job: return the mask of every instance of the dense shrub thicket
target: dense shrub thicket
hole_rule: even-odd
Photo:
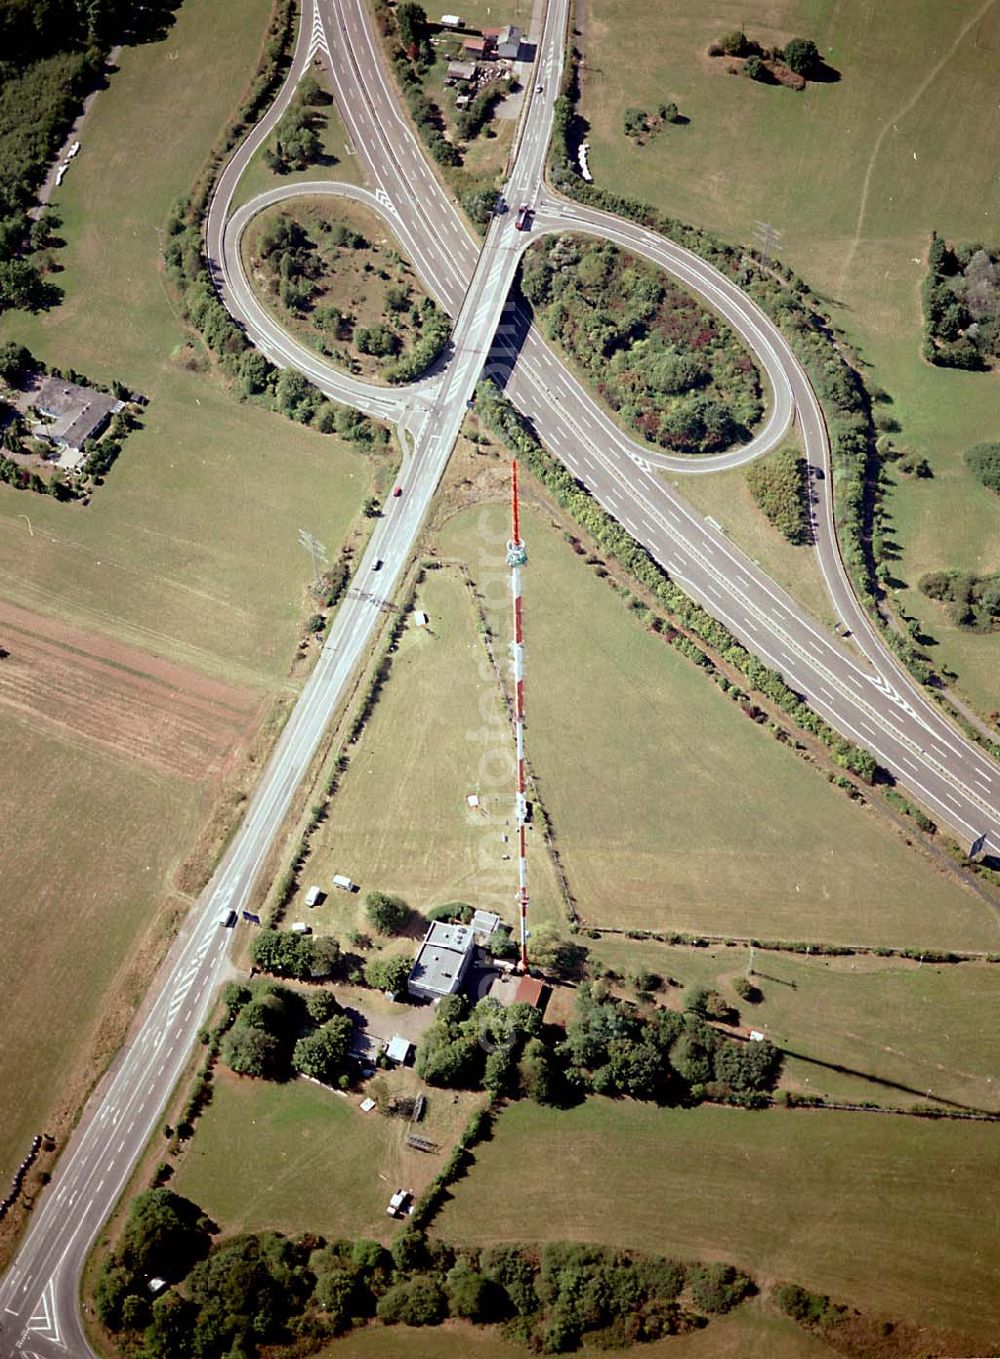
[[[1000,626],[1000,574],[978,577],[957,571],[942,571],[924,574],[918,581],[919,588],[927,597],[950,604],[951,617],[956,626],[981,631],[991,631]]]
[[[408,1228],[386,1249],[377,1242],[304,1236],[292,1239],[272,1230],[210,1241],[212,1229],[196,1206],[158,1189],[135,1200],[119,1248],[105,1258],[94,1297],[98,1318],[141,1359],[254,1359],[265,1347],[293,1342],[312,1348],[374,1318],[383,1325],[436,1326],[450,1316],[478,1324],[499,1324],[503,1337],[543,1355],[570,1352],[584,1344],[615,1349],[704,1327],[712,1316],[730,1311],[756,1289],[752,1280],[729,1264],[686,1264],[664,1257],[582,1243],[457,1248]],[[174,1286],[150,1303],[146,1284],[150,1268]],[[165,1243],[174,1243],[177,1254],[165,1264]],[[137,1267],[136,1245],[144,1263]]]
[[[808,541],[809,525],[805,461],[797,449],[787,446],[763,458],[758,459],[747,468],[746,475],[747,484],[756,502],[769,521],[793,544],[802,544]]]
[[[981,482],[988,489],[1000,496],[1000,443],[983,443],[970,448],[965,455],[965,460],[969,469]]]
[[[934,232],[928,254],[928,273],[922,289],[925,326],[924,357],[938,365],[966,369],[990,368],[1000,357],[1000,249],[990,249],[976,242],[952,246]]]
[[[682,452],[713,452],[745,438],[762,413],[759,375],[749,354],[731,330],[652,265],[602,241],[563,235],[541,241],[525,254],[521,269],[521,290],[539,316],[544,330],[592,377],[598,393],[634,432],[654,443]]]

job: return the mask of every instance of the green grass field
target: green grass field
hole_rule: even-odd
[[[732,1315],[712,1320],[707,1328],[658,1342],[622,1350],[583,1348],[579,1353],[619,1359],[640,1354],[646,1359],[821,1359],[835,1351],[756,1300],[742,1304]],[[439,1328],[374,1327],[348,1335],[321,1352],[321,1359],[524,1359],[526,1349],[502,1339],[495,1331],[453,1322]]]
[[[116,991],[115,1011],[130,1011],[139,999],[122,986],[125,960],[132,946],[151,929],[176,858],[194,830],[200,807],[200,790],[190,783],[136,766],[77,741],[41,733],[4,711],[0,716],[0,737],[7,774],[0,799],[0,854],[4,867],[0,914],[0,993],[4,995],[5,1039],[0,1055],[0,1087],[4,1092],[4,1116],[0,1123],[0,1180],[7,1181],[37,1131],[50,1128],[53,1110],[71,1108],[81,1093],[81,1062],[95,1049],[108,1057],[101,1030],[106,994]],[[15,775],[30,770],[30,779]]]
[[[759,1281],[792,1280],[856,1306],[967,1333],[990,1352],[1000,1339],[1000,1303],[995,1286],[1000,1247],[996,1220],[983,1201],[995,1176],[998,1131],[993,1126],[830,1112],[767,1112],[756,1114],[716,1107],[677,1111],[595,1098],[569,1111],[546,1110],[526,1102],[509,1107],[500,1120],[493,1140],[476,1150],[476,1165],[435,1223],[435,1233],[450,1241],[589,1240],[694,1258],[722,1258],[749,1269]]]
[[[195,1138],[185,1152],[171,1186],[201,1205],[226,1233],[274,1228],[288,1233],[313,1232],[331,1238],[341,1235],[389,1238],[399,1227],[384,1211],[390,1195],[402,1185],[418,1195],[440,1168],[441,1160],[481,1097],[462,1094],[454,1104],[451,1093],[429,1092],[426,1135],[445,1146],[440,1156],[406,1149],[407,1121],[359,1112],[360,1095],[343,1096],[300,1079],[282,1084],[236,1077],[220,1068],[215,1081],[213,1098],[198,1122]],[[410,1070],[380,1077],[409,1091],[417,1079]]]
[[[692,664],[638,624],[606,585],[536,513],[524,520],[530,560],[525,576],[527,747],[580,913],[592,924],[756,935],[760,937],[993,948],[995,925],[980,898],[927,864],[871,811],[859,808],[745,717]],[[479,562],[505,534],[505,511],[497,506],[453,518],[439,537],[444,550],[469,562],[474,578],[491,574]],[[502,589],[498,585],[498,627],[506,628]]]
[[[298,528],[307,527],[334,549],[368,488],[370,471],[362,459],[332,438],[309,432],[276,415],[236,403],[214,380],[188,370],[174,355],[184,333],[161,271],[159,232],[171,202],[187,191],[211,145],[252,76],[268,10],[266,0],[187,0],[164,41],[124,51],[120,71],[97,99],[82,138],[83,148],[54,203],[64,218],[64,303],[48,315],[5,317],[4,333],[25,342],[48,362],[74,367],[96,379],[119,378],[150,397],[144,429],[129,438],[119,462],[86,510],[8,491],[0,499],[0,588],[11,597],[244,682],[269,685],[286,673],[297,632],[310,565],[297,543]],[[20,515],[31,516],[33,538]]]
[[[914,0],[905,13],[864,0],[777,0],[764,11],[749,13],[733,0],[706,9],[690,0],[667,6],[629,0],[594,0],[587,14],[583,111],[590,122],[591,166],[598,185],[653,202],[684,220],[714,229],[731,241],[751,242],[755,221],[766,220],[782,233],[779,255],[836,304],[834,315],[873,366],[870,377],[892,395],[903,442],[913,442],[933,465],[934,482],[903,481],[890,500],[903,555],[901,575],[910,582],[940,564],[983,573],[1000,565],[1000,518],[960,461],[963,449],[992,435],[996,405],[996,378],[930,368],[919,357],[921,319],[918,293],[931,229],[957,240],[995,239],[1000,197],[991,150],[1000,136],[1000,109],[994,96],[1000,13],[989,3],[944,8],[930,0]],[[723,74],[723,61],[705,56],[707,43],[740,25],[766,45],[810,35],[843,79],[794,92]],[[960,687],[985,711],[1000,706],[998,642],[962,634],[915,597],[913,610],[930,622],[941,644],[935,655],[960,671]],[[666,128],[641,149],[624,136],[622,121],[626,106],[650,107],[674,99],[691,124]]]
[[[864,956],[834,958],[808,957],[755,950],[755,979],[765,998],[758,1005],[741,1001],[732,987],[733,980],[745,976],[749,957],[746,947],[699,948],[675,947],[608,936],[588,942],[593,970],[605,966],[630,979],[642,966],[685,987],[702,984],[719,989],[739,1011],[742,1024],[764,1031],[777,1045],[803,1056],[786,1058],[784,1086],[837,1099],[906,1106],[925,1101],[926,1095],[1000,1113],[1000,1090],[996,1086],[995,1036],[981,1021],[991,1005],[1000,976],[995,965],[974,963],[946,966]],[[683,991],[669,986],[656,996],[658,1004],[680,1005]]]
[[[411,616],[393,661],[391,675],[359,744],[351,750],[351,765],[332,804],[330,817],[313,836],[314,853],[301,877],[302,891],[315,882],[327,888],[333,873],[345,872],[363,887],[399,893],[418,911],[456,899],[498,911],[513,925],[516,875],[512,843],[502,843],[513,811],[513,738],[503,710],[499,688],[477,630],[472,598],[456,569],[429,571],[417,594],[416,608],[429,614],[429,627],[417,628]],[[534,919],[559,920],[561,909],[558,885],[543,842],[533,832],[529,852]],[[306,914],[316,930],[364,928],[362,897],[332,891],[325,902]],[[289,914],[304,915],[299,897],[289,907]],[[478,794],[481,808],[471,810],[465,799]]]

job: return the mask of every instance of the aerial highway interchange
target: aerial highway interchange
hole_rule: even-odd
[[[91,1355],[79,1313],[80,1278],[85,1258],[155,1127],[228,970],[229,932],[218,928],[220,915],[243,909],[333,712],[348,693],[404,573],[484,369],[499,376],[510,400],[530,419],[542,442],[688,593],[785,678],[836,730],[865,748],[966,844],[986,833],[988,848],[1000,852],[1000,769],[953,725],[887,651],[853,593],[839,553],[833,516],[830,450],[821,410],[803,369],[776,327],[743,292],[704,261],[644,228],[563,198],[546,186],[545,163],[562,68],[569,0],[535,7],[540,36],[513,165],[502,195],[508,205],[531,204],[530,230],[517,231],[513,210],[495,216],[482,243],[472,236],[433,172],[391,86],[363,0],[303,0],[301,27],[288,79],[266,115],[233,155],[216,185],[206,224],[207,255],[220,295],[253,340],[274,362],[301,370],[328,395],[399,427],[404,453],[400,497],[389,502],[356,569],[362,588],[348,594],[229,849],[172,951],[117,1061],[86,1109],[12,1267],[0,1283],[0,1356]],[[767,376],[772,404],[765,425],[750,444],[732,453],[694,460],[657,455],[625,436],[517,313],[511,294],[522,251],[545,233],[569,230],[597,235],[654,262],[702,297],[741,335]],[[390,390],[357,381],[325,363],[271,320],[252,294],[240,257],[240,235],[256,212],[291,195],[327,193],[349,196],[381,214],[408,253],[425,286],[454,320],[450,355],[429,378]],[[739,464],[778,445],[793,419],[799,424],[811,470],[815,547],[833,611],[853,637],[854,647],[831,635],[667,484],[662,472],[700,474]],[[318,58],[328,71],[335,99],[371,188],[319,182],[276,189],[231,212],[239,177],[285,111],[302,76]]]

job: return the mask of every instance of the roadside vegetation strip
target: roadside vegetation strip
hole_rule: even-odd
[[[520,284],[546,335],[595,385],[598,397],[618,414],[633,434],[653,444],[681,453],[713,453],[747,440],[763,413],[761,382],[753,359],[732,329],[655,266],[609,243],[565,233],[536,243],[522,258]]]
[[[965,1336],[967,1349],[992,1348],[1000,1317],[993,1280],[999,1244],[995,1224],[984,1224],[979,1205],[995,1154],[996,1129],[984,1123],[885,1118],[874,1128],[869,1117],[851,1113],[772,1110],[756,1113],[710,1106],[694,1109],[660,1109],[636,1102],[593,1099],[572,1109],[545,1109],[529,1101],[510,1106],[499,1119],[493,1139],[478,1150],[475,1174],[456,1186],[433,1229],[446,1241],[502,1244],[521,1240],[526,1217],[550,1240],[600,1241],[614,1247],[641,1239],[647,1249],[686,1256],[724,1256],[757,1276],[797,1279],[803,1286],[850,1299],[853,1306],[906,1317]],[[484,1201],[491,1205],[487,1231],[481,1214]],[[533,1211],[542,1196],[546,1212]]]
[[[558,463],[547,454],[527,430],[520,416],[492,382],[483,382],[477,392],[477,408],[488,427],[523,457],[532,471],[570,514],[668,608],[688,629],[713,646],[757,688],[790,716],[796,725],[816,736],[831,749],[835,761],[872,784],[880,769],[871,753],[845,740],[786,685],[782,677],[743,648],[722,624],[689,598],[641,546],[597,504],[591,495]]]
[[[397,384],[414,380],[442,354],[452,331],[448,317],[423,290],[396,240],[375,214],[359,203],[317,197],[296,199],[263,210],[246,228],[241,243],[250,276],[284,326],[335,364],[356,376]]]
[[[457,103],[461,91],[446,88],[454,83],[445,73],[452,58],[461,56],[462,35],[443,31],[432,44],[426,10],[415,2],[392,7],[387,0],[373,0],[375,20],[393,75],[419,136],[475,228],[482,234],[491,220],[498,198],[497,184],[507,164],[509,138],[497,134],[493,126],[495,105],[510,92],[515,80],[492,79],[472,90],[463,79],[461,96],[469,101],[463,109]],[[492,63],[480,63],[479,73],[488,72]],[[497,151],[482,150],[485,146],[495,146]]]

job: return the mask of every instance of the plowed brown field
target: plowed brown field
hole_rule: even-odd
[[[218,779],[257,723],[263,706],[259,693],[212,679],[190,669],[0,600],[0,646],[10,654],[0,660],[0,705],[44,727],[78,736],[152,769],[195,781]]]

